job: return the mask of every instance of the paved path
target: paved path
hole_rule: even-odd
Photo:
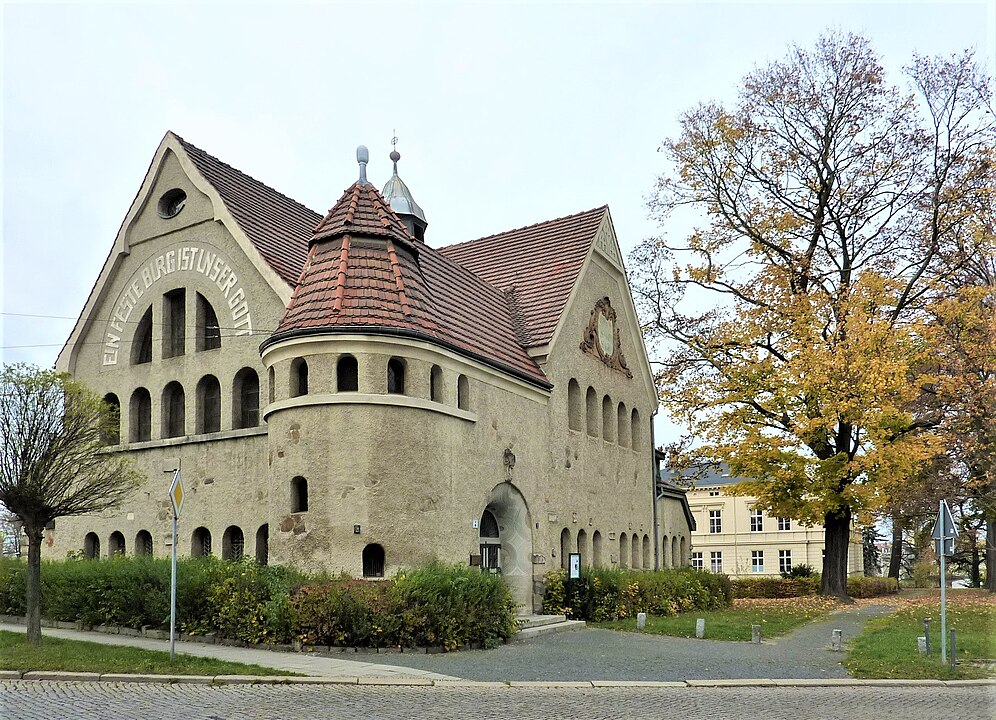
[[[426,670],[330,657],[323,657],[307,654],[186,642],[176,642],[176,649],[178,653],[248,664],[252,664],[319,677],[394,677],[440,679],[454,679],[449,676]],[[147,638],[48,628],[42,628],[43,635],[73,640],[81,640],[110,645],[127,646],[169,652],[169,642]],[[24,625],[0,624],[0,630],[4,630],[25,633]],[[376,655],[361,657],[380,658]]]
[[[992,717],[996,702],[995,686],[872,687],[610,688],[463,687],[251,686],[160,685],[16,681],[0,683],[0,717],[21,720],[47,720],[66,718],[77,720],[176,720],[258,720],[277,717],[284,720],[414,718],[428,720],[485,717],[500,720],[513,718],[599,720],[608,718],[634,720],[674,718],[685,720],[712,720],[719,718],[781,720],[875,720],[897,715],[906,720],[979,720]]]
[[[768,678],[849,678],[841,664],[846,652],[833,652],[829,649],[832,629],[841,629],[845,644],[859,634],[862,626],[869,618],[891,612],[892,608],[881,606],[853,606],[833,615],[827,620],[805,625],[787,636],[756,645],[746,642],[710,641],[595,629],[587,629],[544,636],[525,642],[509,644],[490,651],[468,651],[438,655],[390,655],[378,658],[378,662],[421,669],[475,680],[625,680],[676,681],[697,679]]]

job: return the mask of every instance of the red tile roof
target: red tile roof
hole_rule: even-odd
[[[198,170],[216,189],[230,213],[265,260],[283,280],[292,286],[296,283],[308,253],[308,240],[313,229],[322,218],[315,212],[176,136],[178,140]]]
[[[420,336],[543,386],[549,385],[542,371],[524,350],[550,342],[607,207],[603,207],[437,250],[413,239],[373,185],[353,184],[324,217],[179,138],[180,143],[202,175],[215,187],[229,211],[268,264],[295,290],[276,332],[263,346],[289,335],[354,329]]]
[[[544,345],[550,341],[608,206],[603,206],[588,211],[540,223],[440,249],[445,256],[470,270],[496,288],[506,293],[516,314],[522,344],[529,348]]]

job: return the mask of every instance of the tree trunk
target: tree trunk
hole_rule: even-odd
[[[996,522],[991,518],[987,518],[986,523],[986,550],[985,559],[986,575],[984,587],[991,592],[996,592]]]
[[[902,557],[903,526],[898,515],[892,515],[892,544],[890,554],[888,577],[897,579],[898,580],[900,576]]]
[[[970,557],[971,561],[970,576],[970,586],[977,589],[981,586],[980,567],[981,559],[978,544],[978,537],[977,530],[973,529],[970,534],[971,546]]]
[[[821,588],[821,594],[825,596],[835,596],[845,600],[850,600],[847,593],[847,572],[848,550],[851,517],[849,507],[840,510],[828,512],[825,516],[825,555],[823,565]]]
[[[26,614],[27,636],[28,642],[35,647],[39,647],[42,641],[40,620],[41,616],[41,550],[44,532],[43,527],[25,527],[28,541],[26,596]]]

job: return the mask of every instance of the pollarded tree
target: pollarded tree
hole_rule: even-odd
[[[747,75],[735,108],[706,103],[681,116],[680,136],[662,145],[676,172],[661,178],[650,207],[663,221],[685,205],[704,212],[708,222],[679,244],[661,238],[643,243],[631,257],[633,283],[649,341],[665,354],[657,379],[663,404],[675,418],[688,424],[692,440],[676,463],[725,462],[735,474],[753,479],[739,489],[757,496],[759,506],[776,514],[826,526],[822,593],[845,597],[849,532],[855,517],[881,508],[918,466],[940,450],[935,429],[943,412],[927,399],[935,366],[927,308],[945,281],[955,277],[976,232],[975,212],[994,203],[991,156],[996,131],[985,109],[990,88],[969,55],[943,60],[917,58],[909,69],[914,93],[891,86],[866,38],[833,33],[821,37],[813,49],[790,48],[787,58]]]
[[[139,477],[121,454],[105,452],[105,441],[117,423],[116,411],[67,375],[23,365],[10,365],[0,370],[0,502],[20,519],[28,541],[26,603],[28,640],[35,646],[41,643],[40,615],[41,599],[41,549],[45,526],[56,518],[104,511],[115,506],[137,485]]]

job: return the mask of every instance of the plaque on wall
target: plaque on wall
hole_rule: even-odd
[[[628,378],[632,378],[632,373],[628,367],[622,350],[616,312],[612,307],[608,297],[604,297],[596,303],[585,331],[580,346],[581,350],[596,357],[609,367],[625,374]]]

